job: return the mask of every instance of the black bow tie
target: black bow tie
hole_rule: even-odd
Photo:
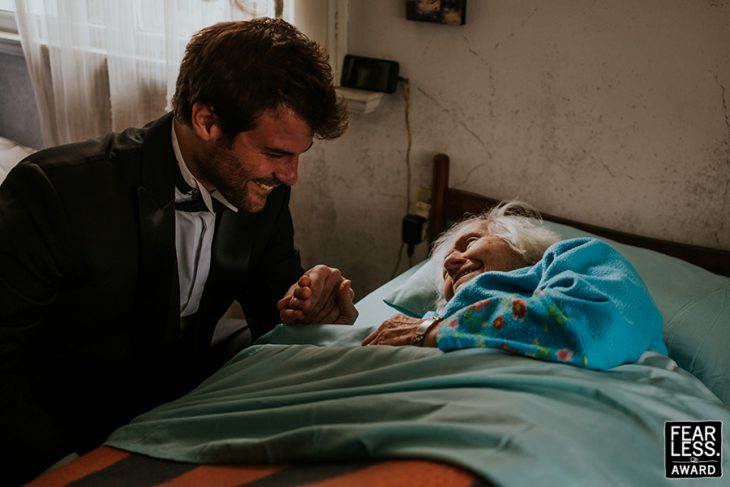
[[[208,207],[206,206],[199,189],[192,187],[186,183],[179,169],[176,171],[175,182],[176,188],[187,198],[185,201],[175,202],[175,211],[192,212],[200,212],[209,211]],[[212,196],[211,199],[214,213],[219,213],[225,209],[225,205]]]
[[[193,190],[185,195],[188,195],[192,197],[186,201],[175,202],[175,211],[194,212],[209,211],[207,206],[206,206],[201,194],[198,190]]]

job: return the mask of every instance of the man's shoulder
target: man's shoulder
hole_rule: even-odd
[[[145,129],[132,128],[119,133],[110,133],[101,137],[78,142],[61,145],[41,150],[26,158],[21,164],[35,164],[44,169],[52,169],[76,166],[106,160],[110,160],[121,155],[124,156],[140,150],[145,136]]]
[[[145,141],[151,129],[157,124],[165,121],[166,116],[141,128],[133,127],[120,132],[112,132],[100,137],[78,142],[61,145],[41,150],[24,159],[20,164],[35,164],[45,171],[50,171],[72,167],[84,166],[105,161],[120,161],[124,162],[139,158]]]

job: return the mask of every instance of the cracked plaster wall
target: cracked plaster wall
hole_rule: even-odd
[[[677,241],[730,249],[730,1],[634,0],[597,1],[581,0],[473,0],[468,3],[467,24],[454,27],[405,20],[403,1],[375,0],[349,3],[349,53],[400,61],[402,75],[410,80],[410,114],[413,137],[412,187],[429,186],[432,154],[443,151],[451,156],[451,182],[459,187],[499,198],[522,198],[545,211],[609,227]],[[351,278],[360,297],[391,277],[399,246],[400,222],[406,207],[404,102],[401,91],[388,97],[375,113],[352,116],[349,132],[337,141],[319,142],[303,160],[292,200],[298,240],[306,265],[324,262],[340,267]]]

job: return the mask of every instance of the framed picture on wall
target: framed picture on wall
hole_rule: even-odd
[[[465,24],[466,16],[466,0],[406,0],[406,18],[409,20],[421,21],[452,25],[461,25]]]

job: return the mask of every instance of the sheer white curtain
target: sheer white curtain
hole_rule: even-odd
[[[40,117],[44,145],[49,146],[81,140],[134,126],[140,126],[164,113],[174,92],[175,81],[185,45],[193,33],[203,27],[224,20],[233,20],[280,14],[289,17],[286,10],[282,11],[282,1],[268,0],[16,0],[16,16],[23,49],[33,84]]]

